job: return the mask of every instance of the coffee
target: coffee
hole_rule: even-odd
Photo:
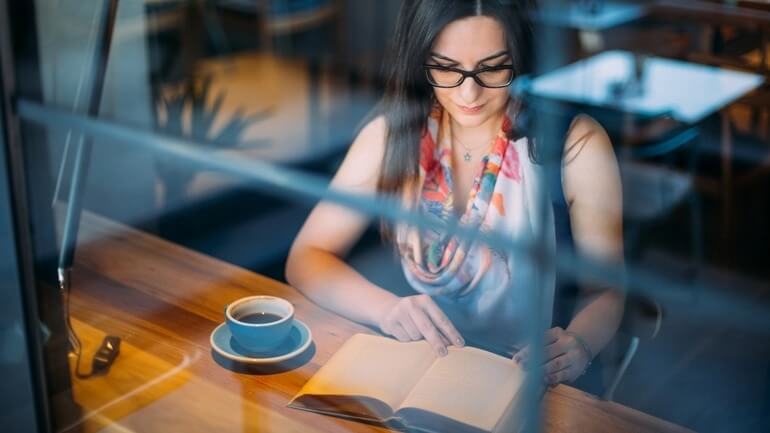
[[[237,318],[237,320],[244,323],[253,324],[265,324],[275,322],[282,319],[283,317],[279,315],[271,313],[262,312],[260,313],[250,313],[243,316]]]

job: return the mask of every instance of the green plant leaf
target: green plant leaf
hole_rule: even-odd
[[[167,119],[165,123],[157,127],[165,133],[177,136],[187,136],[201,145],[223,149],[261,145],[265,145],[268,141],[264,139],[242,141],[244,132],[253,125],[269,117],[275,111],[272,107],[250,115],[244,115],[244,107],[237,107],[226,123],[214,136],[210,137],[216,119],[223,109],[226,92],[221,90],[211,97],[213,79],[212,75],[208,74],[201,77],[195,77],[187,80],[179,86],[178,91],[161,93],[158,97],[158,114],[161,109],[165,110]],[[189,107],[190,113],[190,134],[184,134],[184,113]],[[210,100],[211,104],[206,103]]]

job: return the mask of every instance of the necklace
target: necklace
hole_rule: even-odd
[[[471,162],[472,158],[471,152],[477,150],[485,145],[488,145],[489,143],[497,134],[495,134],[486,140],[480,145],[474,148],[471,148],[466,145],[460,140],[456,137],[453,137],[453,140],[460,144],[466,151],[463,157],[464,161],[467,163]]]

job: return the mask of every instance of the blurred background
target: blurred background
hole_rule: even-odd
[[[559,103],[557,117],[589,112],[608,130],[621,166],[624,191],[624,227],[627,261],[689,287],[639,300],[621,333],[640,344],[610,399],[700,432],[770,432],[770,329],[761,327],[740,306],[770,305],[770,2],[765,0],[527,1],[535,32],[538,69],[519,83],[527,96]],[[140,130],[184,138],[206,150],[313,174],[328,182],[365,119],[378,102],[383,90],[382,62],[402,0],[123,0],[118,3],[114,27],[104,26],[109,0],[35,0],[26,5],[6,5],[13,27],[15,60],[31,74],[18,76],[19,94],[71,113],[88,114],[90,98],[99,86],[98,55],[106,33],[112,33],[97,117]],[[283,282],[285,260],[292,241],[315,201],[276,190],[255,187],[245,180],[178,159],[96,138],[82,191],[84,209]],[[34,134],[40,127],[26,125],[33,158],[25,162],[33,207],[65,202],[71,179],[73,145],[83,138],[65,127],[47,127],[44,136]],[[382,243],[376,222],[349,255],[348,261],[375,283],[401,294],[410,293],[389,245]],[[626,341],[603,355],[611,365],[628,353]]]

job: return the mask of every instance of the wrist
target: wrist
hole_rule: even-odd
[[[400,298],[392,293],[383,290],[383,296],[378,301],[374,303],[371,320],[371,324],[379,328],[381,328],[384,321],[389,313]]]
[[[572,331],[564,331],[565,334],[570,336],[576,341],[579,348],[584,354],[586,358],[586,364],[581,374],[581,375],[585,373],[591,365],[594,355],[590,347],[584,338],[578,334]]]

